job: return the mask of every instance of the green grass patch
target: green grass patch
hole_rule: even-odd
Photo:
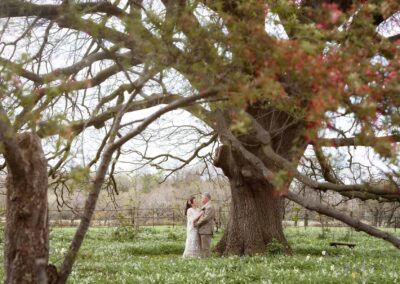
[[[137,229],[128,227],[124,228],[91,228],[80,252],[69,283],[342,283],[400,283],[400,252],[390,244],[362,233],[343,228],[332,228],[321,238],[321,228],[288,228],[285,232],[294,254],[290,256],[282,254],[279,244],[273,244],[266,248],[266,254],[253,257],[214,257],[207,259],[182,259],[185,237],[184,227],[173,228],[165,226],[153,228],[149,227]],[[75,228],[53,228],[50,233],[51,243],[51,262],[59,266],[75,232]],[[328,246],[330,241],[347,240],[357,244],[354,249],[343,247],[336,248]],[[214,246],[222,234],[218,232],[212,242]],[[0,274],[4,275],[2,265]],[[400,236],[400,229],[395,233]]]

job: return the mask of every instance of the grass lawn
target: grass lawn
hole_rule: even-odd
[[[266,254],[253,257],[234,257],[202,259],[181,259],[184,247],[185,233],[183,226],[174,229],[170,227],[142,228],[137,232],[131,228],[121,228],[91,228],[83,246],[69,281],[71,283],[261,283],[400,283],[400,252],[391,245],[362,233],[342,228],[332,228],[323,235],[321,228],[288,228],[285,232],[294,251],[294,256],[281,255],[279,246],[271,246]],[[51,232],[51,262],[59,266],[76,228],[54,228]],[[329,241],[348,240],[357,244],[353,250],[345,247],[334,248],[329,246]],[[220,238],[221,234],[217,233],[213,241],[213,245]],[[0,273],[3,276],[3,267]],[[397,233],[400,237],[400,229]]]

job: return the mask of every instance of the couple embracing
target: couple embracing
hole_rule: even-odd
[[[207,257],[211,255],[210,251],[211,241],[213,235],[215,212],[215,210],[211,203],[211,196],[208,192],[202,193],[202,203],[203,205],[200,210],[197,207],[197,202],[195,197],[192,197],[187,201],[185,213],[187,217],[187,235],[184,253],[183,252],[183,257]]]

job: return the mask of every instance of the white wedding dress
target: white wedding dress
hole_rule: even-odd
[[[196,229],[193,225],[194,220],[199,216],[200,210],[198,209],[193,208],[189,208],[187,212],[187,235],[184,253],[183,252],[183,257],[199,257],[201,256],[200,245],[200,241],[197,228]]]

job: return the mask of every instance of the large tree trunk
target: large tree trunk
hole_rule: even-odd
[[[230,125],[221,120],[229,121],[229,117],[234,112],[231,110],[225,113],[225,119],[218,118],[218,130],[222,136],[223,145],[217,151],[214,164],[222,169],[225,175],[229,178],[232,198],[231,210],[227,228],[221,240],[214,250],[221,255],[251,255],[265,252],[268,245],[274,240],[282,244],[287,253],[291,251],[283,232],[282,222],[284,209],[284,201],[282,196],[287,191],[292,178],[287,175],[280,180],[280,187],[273,186],[273,182],[260,175],[260,169],[249,161],[244,155],[251,155],[272,172],[277,173],[280,169],[275,163],[267,158],[264,153],[258,135],[255,130],[250,128],[245,134],[237,134],[237,139],[245,150],[241,151],[236,144],[229,140],[223,138]],[[260,107],[248,109],[248,113],[256,120],[258,124],[271,134],[273,147],[276,152],[287,159],[296,162],[302,154],[306,145],[301,137],[302,125],[284,113],[266,108]]]
[[[221,255],[228,255],[232,254],[239,255],[252,255],[265,252],[268,244],[272,241],[275,240],[284,245],[286,251],[290,251],[290,249],[283,232],[282,224],[283,208],[283,198],[275,194],[272,189],[266,187],[257,182],[243,182],[237,177],[233,177],[230,181],[232,200],[230,216],[227,228],[222,239],[218,244],[214,250]]]
[[[47,173],[47,165],[42,148],[40,139],[36,135],[29,133],[23,133],[16,137],[22,156],[23,173],[17,172],[17,169],[8,166],[7,187],[7,208],[5,236],[5,283],[42,283],[46,282],[46,269],[48,261],[49,246],[48,235],[48,216],[47,193],[48,182]]]

